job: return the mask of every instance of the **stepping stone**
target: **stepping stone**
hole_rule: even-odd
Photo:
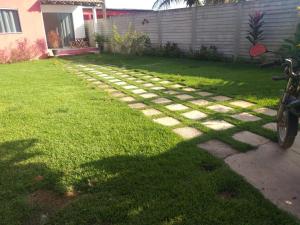
[[[173,104],[165,106],[165,107],[171,111],[181,111],[189,109],[188,107],[181,104]]]
[[[89,78],[85,80],[89,81],[98,81],[96,79],[92,78]]]
[[[232,99],[232,98],[225,96],[214,96],[216,97],[212,97],[210,98],[216,101],[227,101]]]
[[[114,83],[119,86],[127,85],[129,83],[123,82],[116,82],[118,83]]]
[[[153,76],[148,75],[143,77],[145,79],[153,78],[151,77]]]
[[[119,91],[113,88],[108,88],[110,89],[106,89],[106,92],[111,93]]]
[[[184,116],[186,118],[193,120],[199,120],[204,118],[208,116],[206,114],[196,110],[192,110],[194,111],[187,112],[180,115]]]
[[[188,87],[181,90],[188,92],[192,92],[196,91],[196,89]]]
[[[97,86],[97,87],[101,89],[105,89],[110,88],[110,86],[105,84],[101,84]]]
[[[164,84],[169,84],[173,82],[167,80],[163,81],[159,82],[159,83]]]
[[[175,97],[181,100],[187,100],[195,98],[194,97],[190,95],[184,94],[180,94],[182,95],[176,95]]]
[[[179,92],[171,90],[167,90],[169,91],[166,91],[163,93],[171,95],[178,94],[179,94]]]
[[[102,82],[100,81],[96,81],[94,82],[92,83],[96,85],[102,84]]]
[[[144,83],[144,81],[142,80],[135,80],[135,83]]]
[[[182,127],[184,128],[179,128],[173,129],[173,133],[174,132],[180,136],[184,139],[189,140],[187,139],[191,139],[201,136],[199,135],[203,135],[201,134],[203,133],[198,130],[194,128],[190,127]]]
[[[212,102],[206,101],[208,100],[198,99],[199,100],[194,100],[189,102],[198,106],[205,106],[211,103]]]
[[[117,82],[121,82],[121,80],[119,79],[112,79],[114,80],[109,80],[109,82],[116,83]]]
[[[211,154],[218,158],[224,159],[227,158],[227,157],[238,153],[237,151],[230,146],[220,141],[216,140],[211,140],[204,143],[197,145],[198,147],[205,150]]]
[[[129,96],[124,97],[120,98],[121,101],[126,102],[132,102],[136,101],[133,97]]]
[[[163,118],[153,119],[154,123],[155,122],[165,126],[172,127],[170,126],[175,126],[181,123],[177,120],[171,117],[161,117]]]
[[[131,77],[126,80],[128,80],[132,81],[137,79],[138,78]]]
[[[272,109],[266,108],[260,108],[253,110],[258,113],[260,113],[265,115],[270,116],[272,117],[277,116],[277,111]]]
[[[155,78],[151,79],[151,81],[160,81],[162,79],[158,78]]]
[[[128,106],[133,109],[143,109],[147,107],[148,106],[142,103],[132,103],[134,104],[129,104]]]
[[[153,98],[159,96],[153,93],[146,93],[144,94],[139,95],[143,98],[148,99]]]
[[[145,87],[153,87],[155,85],[151,83],[147,83],[145,84],[141,84]]]
[[[160,98],[152,100],[152,102],[156,103],[157,104],[165,104],[173,102],[172,101],[166,98]]]
[[[207,92],[197,92],[197,94],[204,97],[213,95],[213,93]]]
[[[146,91],[142,89],[135,89],[130,91],[132,91],[132,93],[137,94],[142,94],[146,93]]]
[[[123,88],[127,90],[136,89],[139,87],[132,85],[128,85],[130,86],[124,86]]]
[[[119,77],[126,78],[130,77],[131,76],[124,74],[126,75],[122,75]]]
[[[178,88],[182,88],[184,86],[179,84],[175,84],[170,87],[177,89]]]
[[[261,118],[253,115],[249,113],[244,112],[239,114],[233,115],[231,117],[241,121],[249,122],[253,122],[261,120]]]
[[[127,96],[122,92],[115,92],[111,94],[113,97],[122,97]]]
[[[230,104],[238,107],[244,108],[248,108],[252,106],[254,106],[254,104],[246,101],[239,100],[237,101],[230,102]]]
[[[213,105],[208,107],[207,108],[209,109],[216,112],[221,113],[225,113],[229,112],[233,110],[234,109],[223,105]]]
[[[248,131],[243,131],[238,133],[237,133],[233,135],[233,138],[238,141],[244,143],[249,144],[249,145],[257,147],[257,146],[265,144],[269,142],[269,140],[263,137]]]
[[[142,111],[145,116],[151,116],[160,115],[161,113],[161,112],[155,109],[151,108],[152,109],[148,109],[142,110]]]
[[[150,89],[155,90],[163,90],[167,88],[161,87],[157,86],[159,87],[153,87]]]
[[[274,123],[269,123],[264,125],[263,128],[270,130],[274,132],[277,132],[277,123],[272,122]]]
[[[221,120],[210,120],[212,121],[208,121],[201,123],[205,126],[211,129],[218,131],[229,129],[234,127],[235,126],[225,121]]]

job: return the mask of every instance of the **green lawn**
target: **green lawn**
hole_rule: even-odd
[[[266,200],[252,187],[228,168],[223,162],[200,150],[195,145],[195,140],[185,142],[168,128],[157,125],[137,111],[120,102],[66,71],[64,64],[79,62],[103,64],[125,65],[133,70],[140,70],[187,84],[222,94],[251,100],[261,105],[274,106],[283,83],[273,83],[269,78],[279,70],[261,70],[250,66],[203,62],[189,60],[115,56],[106,55],[74,57],[60,60],[48,60],[0,66],[0,206],[0,225],[39,225],[41,219],[49,224],[82,225],[126,225],[173,225],[177,224],[230,225],[278,225],[299,224],[299,221],[278,209]],[[241,150],[246,150],[245,146],[234,143]],[[65,195],[75,195],[72,198]],[[218,134],[207,134],[213,136]]]

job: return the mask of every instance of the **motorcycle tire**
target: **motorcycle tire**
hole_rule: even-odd
[[[277,124],[277,128],[278,140],[279,144],[283,149],[287,149],[291,147],[292,147],[298,132],[298,117],[286,110],[285,110],[282,118],[278,120]],[[281,125],[280,122],[284,123],[284,125]]]

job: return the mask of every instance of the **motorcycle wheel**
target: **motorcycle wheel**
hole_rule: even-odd
[[[298,129],[298,117],[286,110],[285,109],[281,117],[279,119],[278,117],[277,128],[278,140],[279,144],[283,149],[287,149],[291,147],[293,144],[297,135]]]

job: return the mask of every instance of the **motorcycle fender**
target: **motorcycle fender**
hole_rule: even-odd
[[[297,100],[291,101],[287,106],[288,110],[292,113],[299,117],[300,117],[300,101],[298,98]]]

